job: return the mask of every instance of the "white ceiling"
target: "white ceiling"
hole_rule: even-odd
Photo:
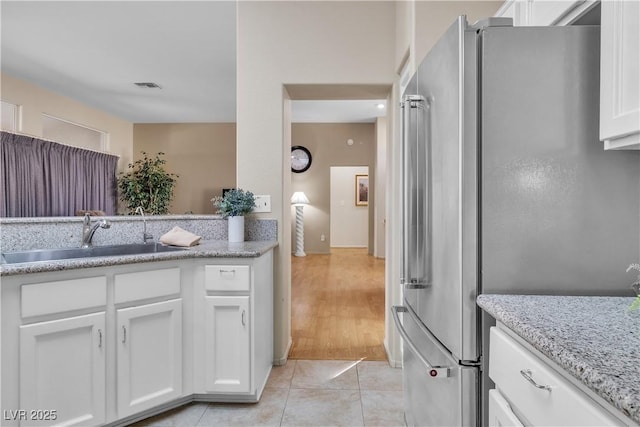
[[[382,109],[378,108],[378,104],[386,105],[386,100],[375,100],[370,99],[366,100],[317,100],[313,101],[307,100],[296,100],[292,101],[292,122],[314,123],[351,123],[374,122],[376,117],[381,117],[386,115],[386,107]]]
[[[135,123],[235,122],[236,115],[236,1],[10,1],[2,0],[0,4],[1,28],[1,71]],[[376,100],[361,101],[294,101],[293,107],[293,121],[324,122],[348,122],[373,121],[381,112],[375,108]],[[135,87],[134,82],[155,82],[161,89]]]

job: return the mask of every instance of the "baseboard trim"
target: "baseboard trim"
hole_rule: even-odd
[[[291,335],[289,338],[287,347],[284,354],[281,358],[274,358],[273,363],[274,366],[282,366],[286,364],[287,362],[289,353],[292,346],[292,340]]]
[[[387,340],[385,339],[383,343],[384,348],[387,356],[388,361],[391,367],[398,368],[402,368],[403,365],[402,360],[398,360],[394,359],[391,357],[391,353],[387,345]]]

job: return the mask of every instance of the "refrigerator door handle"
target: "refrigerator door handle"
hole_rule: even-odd
[[[424,266],[418,256],[423,255],[422,247],[425,243],[425,236],[413,229],[411,225],[417,225],[418,218],[418,212],[412,204],[417,202],[417,190],[416,186],[418,179],[418,170],[412,166],[417,161],[416,156],[418,148],[418,142],[410,138],[419,136],[411,133],[411,109],[422,110],[422,114],[430,108],[425,97],[416,94],[414,95],[404,95],[400,104],[402,116],[402,150],[403,166],[402,185],[403,189],[402,202],[403,208],[402,231],[403,237],[402,276],[400,282],[406,290],[426,289],[430,284],[430,274],[425,271],[429,266]],[[430,243],[427,237],[426,245]],[[417,151],[412,153],[412,148]]]
[[[442,366],[435,366],[432,364],[424,357],[411,340],[400,321],[399,316],[399,312],[405,313],[409,310],[404,306],[392,306],[391,310],[395,325],[403,339],[417,357],[426,367],[430,378],[436,379],[449,377],[450,373],[450,367]]]

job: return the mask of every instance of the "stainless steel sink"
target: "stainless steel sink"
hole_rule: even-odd
[[[75,248],[53,249],[35,250],[19,252],[2,253],[3,261],[8,264],[19,263],[37,262],[94,257],[117,256],[127,255],[148,254],[182,251],[186,248],[167,246],[157,243],[150,243],[146,244],[128,244],[108,246],[98,246],[87,248]]]

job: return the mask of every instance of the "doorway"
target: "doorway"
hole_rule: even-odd
[[[369,248],[369,215],[368,190],[369,168],[365,166],[332,166],[330,170],[330,248]]]
[[[385,330],[384,196],[376,207],[376,175],[386,163],[386,119],[384,111],[363,121],[351,120],[342,122],[324,119],[310,123],[307,107],[303,122],[296,120],[296,101],[292,101],[291,146],[304,146],[311,154],[312,160],[310,168],[301,173],[291,173],[290,193],[303,191],[311,203],[304,206],[304,257],[291,256],[291,343],[289,359],[387,360],[384,346]],[[292,221],[291,232],[292,248],[296,247],[296,230]],[[369,100],[372,110],[380,111],[377,101]],[[381,250],[376,258],[372,254],[375,243]],[[385,187],[385,175],[381,172],[381,188]],[[330,109],[335,113],[338,109],[333,102]],[[376,240],[375,233],[381,233],[380,240]],[[374,228],[379,220],[381,227]]]

